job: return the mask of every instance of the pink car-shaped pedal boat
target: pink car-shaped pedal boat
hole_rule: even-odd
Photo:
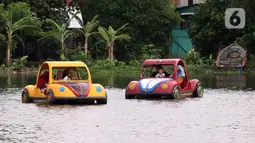
[[[167,97],[171,98],[178,99],[186,97],[203,97],[203,89],[199,80],[197,79],[189,79],[189,75],[185,64],[183,60],[178,58],[173,59],[148,59],[144,61],[141,67],[140,72],[140,79],[137,81],[131,81],[128,85],[126,89],[125,96],[126,99],[138,98],[143,97]],[[156,78],[155,75],[158,71],[153,72],[153,69],[156,67],[164,73],[165,77]],[[179,79],[182,77],[182,80]]]

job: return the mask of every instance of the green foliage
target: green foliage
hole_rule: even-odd
[[[78,17],[77,14],[76,12],[76,14],[72,14],[74,17],[75,18],[77,19],[81,27],[84,27],[81,29],[74,29],[74,31],[76,31],[82,34],[83,34],[84,38],[84,49],[85,53],[84,51],[86,58],[88,55],[87,56],[88,46],[88,41],[90,36],[94,34],[96,34],[99,32],[93,32],[96,28],[96,26],[97,28],[99,23],[98,16],[99,15],[94,16],[92,20],[87,22],[87,24],[85,25],[83,25],[83,20]]]
[[[141,51],[139,58],[139,59],[143,60],[148,59],[161,58],[161,55],[160,54],[162,49],[160,49],[154,46],[156,45],[152,44],[149,44],[147,45],[140,45]]]
[[[169,0],[154,0],[146,1],[128,0],[130,1],[122,0],[107,0],[109,1],[96,0],[90,1],[76,0],[73,4],[77,5],[81,10],[85,22],[91,19],[94,15],[99,15],[100,23],[103,27],[107,27],[111,25],[113,29],[121,26],[126,23],[129,23],[129,27],[125,29],[134,40],[126,41],[119,41],[115,43],[116,47],[123,47],[115,49],[115,53],[125,53],[130,56],[117,56],[118,60],[130,60],[129,57],[136,57],[140,55],[140,50],[139,45],[154,44],[157,49],[162,49],[160,54],[164,56],[169,54],[164,50],[168,48],[170,44],[169,41],[171,33],[171,29],[181,20],[180,16],[174,11],[174,7],[170,4]]]
[[[240,45],[246,47],[251,54],[255,52],[254,48],[255,39],[253,34],[255,30],[255,11],[254,7],[255,5],[255,1],[247,0],[241,0],[243,1],[237,0],[206,0],[205,3],[199,4],[198,8],[195,13],[192,20],[192,25],[190,33],[196,48],[198,48],[202,56],[208,56],[212,53],[214,58],[219,50],[217,49],[227,46],[237,40]],[[246,13],[246,25],[244,29],[232,30],[226,28],[224,22],[224,15],[226,9],[233,7],[240,7],[245,9]]]
[[[13,3],[8,5],[7,10],[4,9],[2,4],[1,6],[0,4],[0,21],[2,21],[2,28],[6,34],[7,38],[5,39],[8,41],[7,48],[7,65],[11,64],[10,63],[10,58],[12,47],[13,42],[11,41],[15,40],[21,42],[23,46],[23,41],[21,37],[17,33],[26,28],[32,28],[37,29],[38,23],[38,19],[37,18],[32,16],[32,13],[28,4],[20,2],[17,3]]]
[[[22,0],[7,0],[7,3],[10,4],[16,2],[25,2],[31,6],[31,10],[43,21],[48,18],[53,19],[53,20],[58,22],[59,23],[63,23],[67,21],[68,20],[68,16],[67,12],[68,8],[64,6],[64,1],[58,0]]]
[[[103,39],[106,44],[106,46],[108,49],[108,58],[112,60],[114,59],[114,45],[116,40],[127,40],[131,39],[130,35],[126,34],[121,34],[121,30],[122,30],[129,24],[127,23],[125,24],[116,30],[115,30],[110,26],[109,25],[108,30],[105,28],[101,26],[98,29],[99,33]]]
[[[94,61],[91,63],[88,62],[90,61],[85,62],[89,65],[91,72],[102,73],[121,73],[125,72],[126,74],[131,73],[139,73],[140,66],[129,65],[124,62],[119,61],[115,60],[110,60],[106,59],[108,60],[100,60]]]
[[[74,14],[72,13],[71,13],[75,19],[77,19],[81,27],[83,27],[82,31],[81,29],[73,29],[76,30],[84,35],[84,37],[88,37],[93,34],[97,33],[98,32],[93,32],[99,24],[98,15],[94,16],[92,20],[87,22],[85,26],[83,23],[83,20],[78,17],[77,14],[81,12],[78,12]]]
[[[6,68],[5,64],[2,64],[0,68],[2,69],[0,70],[5,70]]]
[[[66,57],[66,51],[65,40],[71,36],[76,34],[72,32],[72,31],[68,29],[68,26],[69,22],[65,23],[64,23],[61,25],[58,24],[58,23],[51,19],[46,19],[46,22],[51,25],[52,30],[43,33],[44,36],[42,38],[38,39],[38,43],[41,45],[45,44],[49,41],[52,40],[56,40],[60,43],[61,47],[61,51],[60,58],[62,60],[66,60],[65,55]]]
[[[196,65],[198,64],[199,65],[203,64],[203,62],[201,58],[200,57],[199,53],[196,52],[195,49],[192,49],[187,55],[185,58],[185,60],[187,64]]]
[[[82,50],[80,49],[82,48],[78,48],[76,49],[68,49],[67,52],[68,53],[67,56],[68,60],[73,61],[85,61],[86,60],[86,56]]]
[[[249,57],[249,59],[247,63],[246,67],[248,70],[255,71],[255,55],[251,54]]]
[[[24,68],[27,62],[27,60],[28,56],[24,56],[24,57],[19,58],[21,59],[15,59],[9,67],[9,69],[14,70],[20,70]]]
[[[131,39],[131,37],[127,34],[120,34],[121,30],[125,28],[128,24],[127,22],[126,24],[125,24],[116,30],[113,29],[112,26],[109,26],[108,29],[105,28],[101,26],[98,29],[99,33],[105,41],[107,45],[109,45],[111,41],[126,39]]]

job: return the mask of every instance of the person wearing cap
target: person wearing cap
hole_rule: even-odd
[[[181,84],[185,78],[185,73],[183,67],[180,65],[177,66],[177,71],[178,83]]]

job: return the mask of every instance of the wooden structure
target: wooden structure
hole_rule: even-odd
[[[232,44],[220,50],[217,57],[216,65],[217,67],[226,68],[242,68],[246,65],[247,59],[247,53],[245,49],[237,44]]]

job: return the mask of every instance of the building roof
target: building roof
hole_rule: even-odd
[[[82,26],[80,25],[78,20],[72,16],[71,12],[68,12],[69,19],[71,19],[71,20],[68,27],[69,28],[73,29],[78,28],[82,28]],[[83,24],[83,22],[82,15],[80,11],[79,11],[74,8],[74,11],[72,12],[73,14],[77,13],[77,18],[78,16],[81,20]]]
[[[185,6],[176,8],[175,10],[181,14],[182,16],[182,14],[185,15],[192,15],[194,12],[196,8],[199,4],[192,4],[194,5]]]

